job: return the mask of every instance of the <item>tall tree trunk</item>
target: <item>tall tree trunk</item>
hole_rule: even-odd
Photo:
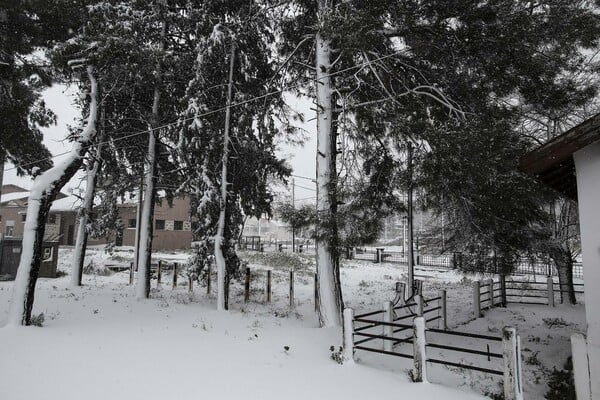
[[[150,293],[151,260],[153,233],[153,218],[156,190],[156,185],[157,179],[156,174],[158,137],[159,133],[157,129],[159,118],[159,107],[161,95],[162,77],[162,66],[160,61],[156,68],[157,82],[154,90],[151,121],[148,145],[148,150],[146,162],[147,163],[145,179],[145,186],[142,211],[141,222],[139,227],[140,231],[139,242],[140,247],[138,255],[138,271],[137,278],[136,295],[138,299],[148,298]],[[164,53],[165,47],[165,39],[167,26],[166,21],[163,20],[161,31],[161,40],[160,47],[161,53]]]
[[[227,193],[227,183],[228,165],[230,124],[233,80],[234,63],[235,57],[235,44],[232,37],[230,56],[229,75],[227,98],[223,144],[221,182],[221,188],[220,211],[217,230],[214,240],[214,245],[215,259],[217,267],[217,310],[221,311],[227,309],[226,288],[227,281],[226,276],[226,261],[222,247],[224,239],[224,235],[226,219]]]
[[[59,164],[46,171],[35,179],[28,201],[27,215],[23,235],[22,253],[15,281],[8,317],[8,325],[29,325],[33,307],[35,287],[40,267],[43,240],[48,213],[52,203],[62,187],[66,184],[81,166],[83,157],[91,144],[96,134],[97,104],[97,84],[92,67],[88,65],[87,73],[91,88],[90,93],[90,110],[86,126],[74,145],[67,158]]]
[[[139,262],[140,240],[140,235],[141,231],[140,229],[142,217],[143,202],[144,194],[144,169],[143,164],[140,170],[140,183],[138,189],[137,201],[136,214],[136,227],[134,245],[134,271],[138,271]]]
[[[101,122],[101,132],[97,141],[97,146],[94,159],[92,165],[86,170],[86,189],[84,197],[84,201],[79,213],[79,221],[77,231],[76,241],[72,263],[71,287],[81,286],[84,262],[88,238],[88,225],[93,208],[97,181],[97,174],[101,164],[101,153],[102,141],[104,137],[104,131],[103,122]],[[102,119],[103,120],[104,108],[101,106]]]
[[[317,227],[316,256],[319,303],[319,319],[321,326],[327,327],[334,326],[341,326],[341,314],[343,306],[343,302],[339,274],[338,234],[335,223],[337,207],[335,196],[335,188],[337,177],[335,161],[336,145],[335,132],[333,128],[333,106],[332,97],[333,89],[330,75],[331,65],[331,54],[330,41],[324,39],[319,32],[316,36],[316,78],[317,138],[316,171],[317,187],[317,211],[320,221]],[[328,3],[323,0],[319,2],[320,12],[325,12]]]

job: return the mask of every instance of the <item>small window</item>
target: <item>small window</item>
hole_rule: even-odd
[[[48,218],[48,222],[46,223],[51,224],[56,224],[56,214],[50,214]]]
[[[47,262],[52,260],[53,256],[53,247],[44,247],[43,250],[43,257],[42,262]]]
[[[24,222],[26,221],[26,214],[21,214],[21,221]]]
[[[128,219],[128,228],[136,228],[136,219]]]
[[[157,219],[155,222],[155,229],[158,230],[164,230],[165,228],[165,220],[161,220]]]
[[[174,230],[179,231],[183,230],[183,221],[174,221]]]

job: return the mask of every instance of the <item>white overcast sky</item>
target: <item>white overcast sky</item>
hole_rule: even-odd
[[[80,111],[73,106],[75,97],[79,92],[69,89],[62,85],[56,85],[45,91],[43,95],[48,107],[52,109],[57,116],[57,124],[43,129],[44,137],[44,143],[53,155],[63,153],[70,150],[71,144],[64,140],[67,135],[67,125],[76,125],[76,120],[80,115]],[[288,95],[287,99],[291,107],[304,113],[306,122],[297,124],[309,132],[308,139],[303,147],[282,145],[278,155],[288,160],[294,170],[292,174],[311,178],[315,178],[316,124],[309,100],[305,98],[299,99]],[[8,162],[5,166],[4,184],[15,184],[30,190],[33,181],[28,177],[17,177],[14,166]],[[315,191],[296,186],[296,199],[310,199],[307,201],[314,201]],[[78,187],[80,182],[80,176],[72,179],[64,188],[62,192],[67,193],[74,188]],[[315,188],[314,183],[306,179],[296,178],[296,184],[309,188]],[[55,163],[62,158],[58,156],[53,159]]]

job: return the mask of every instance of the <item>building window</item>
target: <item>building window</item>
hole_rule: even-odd
[[[6,226],[5,231],[5,236],[8,237],[12,237],[14,234],[14,227],[12,226]]]
[[[174,229],[175,231],[179,231],[183,230],[183,221],[174,221]]]
[[[48,222],[46,223],[51,224],[56,224],[56,214],[52,214],[48,216]]]
[[[155,222],[155,229],[158,230],[164,230],[165,228],[165,220],[161,220],[157,219]]]
[[[135,227],[136,229],[136,219],[128,219],[128,228],[134,229]]]
[[[21,214],[21,222],[25,222],[26,220],[26,214]]]

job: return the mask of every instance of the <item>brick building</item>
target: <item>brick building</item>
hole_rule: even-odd
[[[175,198],[171,208],[166,201],[156,204],[154,212],[154,226],[153,249],[158,250],[190,249],[192,238],[189,203],[189,198]],[[77,214],[77,208],[80,203],[77,198],[60,193],[51,208],[45,232],[45,240],[58,241],[60,245],[74,245],[76,240]],[[2,190],[2,195],[0,199],[0,237],[15,238],[22,238],[24,224],[26,216],[29,191],[15,185],[3,185]],[[131,203],[119,204],[119,214],[124,227],[123,231],[116,234],[115,243],[120,246],[135,246],[137,204]],[[105,244],[106,239],[89,240],[88,245]]]

